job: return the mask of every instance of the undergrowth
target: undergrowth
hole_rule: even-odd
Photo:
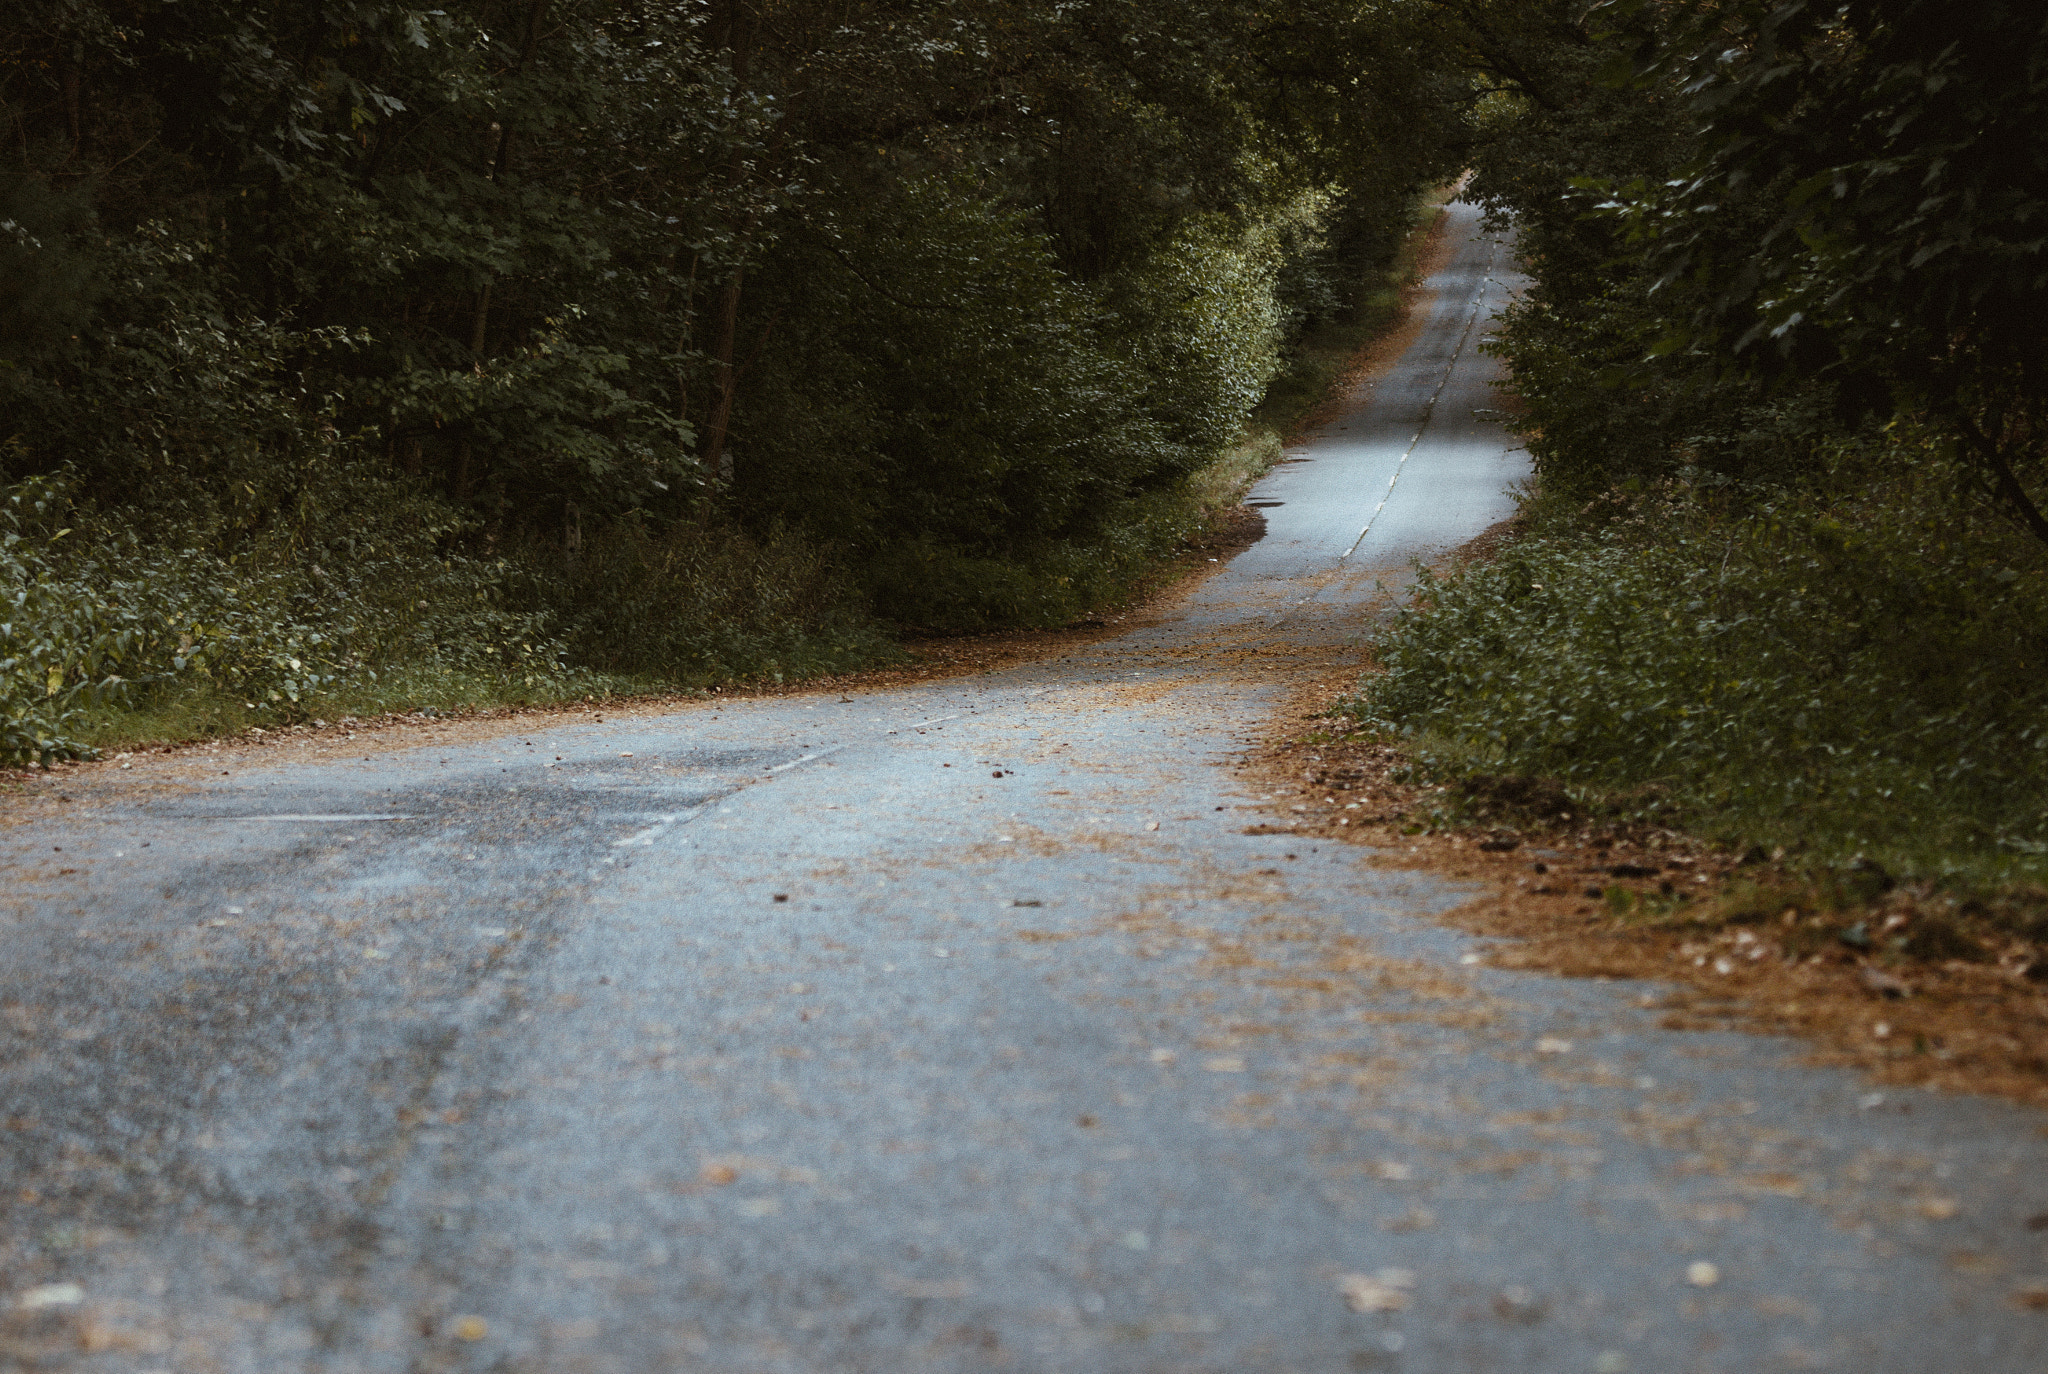
[[[1413,604],[1382,632],[1376,649],[1383,668],[1338,708],[1363,727],[1400,739],[1421,778],[1447,781],[1445,812],[1523,809],[1527,820],[1557,822],[1560,811],[1679,826],[1729,845],[1779,849],[1807,867],[1844,871],[1852,866],[1977,891],[2048,886],[2048,556],[1986,501],[1967,495],[1941,446],[1901,426],[1880,438],[1835,446],[1819,469],[1788,486],[1676,481],[1573,509],[1538,499],[1525,506],[1526,533],[1491,560],[1420,580]]]
[[[245,530],[188,516],[182,528],[139,530],[134,513],[96,508],[58,479],[29,479],[0,493],[0,762],[43,764],[162,731],[177,739],[216,733],[252,722],[302,719],[334,701],[414,704],[437,695],[500,701],[552,699],[594,689],[599,675],[571,665],[553,614],[518,604],[519,570],[506,562],[446,551],[462,523],[450,508],[402,485],[338,464],[308,471],[298,507],[304,521],[268,520]]]

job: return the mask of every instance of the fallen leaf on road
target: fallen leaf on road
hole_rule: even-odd
[[[1934,1196],[1922,1199],[1916,1206],[1922,1216],[1932,1220],[1946,1220],[1955,1217],[1959,1210],[1959,1202],[1954,1198]]]
[[[1245,1071],[1245,1061],[1239,1056],[1219,1056],[1204,1060],[1203,1066],[1205,1070],[1218,1073],[1238,1073]]]
[[[77,1334],[77,1342],[80,1349],[88,1353],[129,1352],[161,1354],[168,1348],[169,1340],[159,1333],[88,1323]]]
[[[700,1171],[699,1179],[704,1183],[715,1186],[729,1186],[739,1178],[738,1171],[730,1165],[722,1163],[708,1163]]]
[[[973,1295],[974,1286],[970,1281],[958,1279],[944,1280],[930,1280],[888,1276],[883,1279],[884,1286],[893,1292],[905,1297],[926,1300],[944,1300],[964,1298]]]
[[[1388,1268],[1378,1271],[1375,1275],[1353,1274],[1339,1274],[1337,1281],[1339,1290],[1350,1309],[1356,1312],[1397,1311],[1405,1308],[1411,1299],[1407,1290],[1414,1288],[1415,1276],[1410,1270]]]
[[[479,1316],[468,1315],[457,1318],[452,1328],[455,1338],[466,1341],[480,1341],[487,1335],[488,1329],[486,1321]]]
[[[1720,1282],[1720,1271],[1715,1264],[1705,1261],[1696,1261],[1688,1266],[1686,1273],[1687,1282],[1696,1287],[1712,1287]]]
[[[2013,1300],[2027,1309],[2048,1311],[2048,1278],[2025,1281],[2013,1293]]]
[[[1574,1047],[1571,1040],[1554,1037],[1542,1037],[1537,1040],[1535,1048],[1538,1054],[1547,1055],[1558,1055],[1571,1053]]]

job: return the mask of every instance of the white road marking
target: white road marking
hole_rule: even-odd
[[[611,848],[617,848],[638,845],[650,845],[664,832],[679,822],[692,818],[707,808],[708,804],[658,816],[655,823],[628,837],[611,842]]]
[[[797,759],[764,770],[765,775],[779,773],[828,756],[841,751],[850,746],[844,744],[805,755]]]
[[[1424,408],[1421,422],[1416,434],[1397,462],[1386,492],[1351,545],[1340,555],[1340,559],[1349,557],[1368,535],[1373,524],[1384,510],[1409,458],[1421,442],[1432,419],[1435,406],[1453,374],[1480,314],[1480,309],[1488,287],[1495,283],[1491,273],[1496,246],[1490,252],[1486,272],[1471,302],[1471,312],[1438,385]]]
[[[706,808],[707,804],[657,817],[655,823],[622,839],[611,842],[610,847],[614,849],[641,846],[651,846],[663,833],[677,824],[692,818]],[[777,774],[832,755],[852,746],[848,743],[813,752],[764,770],[764,776]],[[917,729],[961,718],[970,713],[962,712],[929,719],[904,728]]]

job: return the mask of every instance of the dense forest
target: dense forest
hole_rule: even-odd
[[[372,0],[22,0],[0,24],[0,581],[0,753],[35,762],[85,750],[106,711],[192,710],[182,728],[224,728],[275,715],[802,674],[886,660],[901,633],[1060,624],[1123,594],[1184,541],[1243,472],[1251,420],[1303,331],[1347,315],[1411,224],[1418,195],[1455,178],[1517,233],[1535,287],[1498,330],[1540,479],[1508,553],[1426,589],[1380,644],[1385,669],[1349,708],[1446,776],[1544,775],[1591,799],[1778,843],[2012,876],[2048,866],[2048,349],[2048,19],[2031,3],[1912,0],[1386,0],[920,0],[469,0],[428,11]]]
[[[1263,4],[481,0],[429,11],[390,3],[32,0],[0,18],[0,405],[12,617],[6,751],[19,758],[65,753],[64,714],[101,695],[209,694],[232,711],[290,711],[344,686],[386,701],[582,690],[594,673],[676,684],[849,666],[886,656],[894,631],[1056,624],[1121,593],[1201,519],[1190,480],[1239,442],[1292,331],[1344,307],[1359,264],[1384,263],[1421,188],[1456,171],[1464,85],[1430,56],[1429,12]]]

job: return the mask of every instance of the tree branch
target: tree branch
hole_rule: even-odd
[[[1972,447],[1990,470],[1997,492],[2012,508],[2033,535],[2044,544],[2048,544],[2048,520],[2019,481],[2003,451],[1992,437],[1984,432],[1959,405],[1945,407]]]

